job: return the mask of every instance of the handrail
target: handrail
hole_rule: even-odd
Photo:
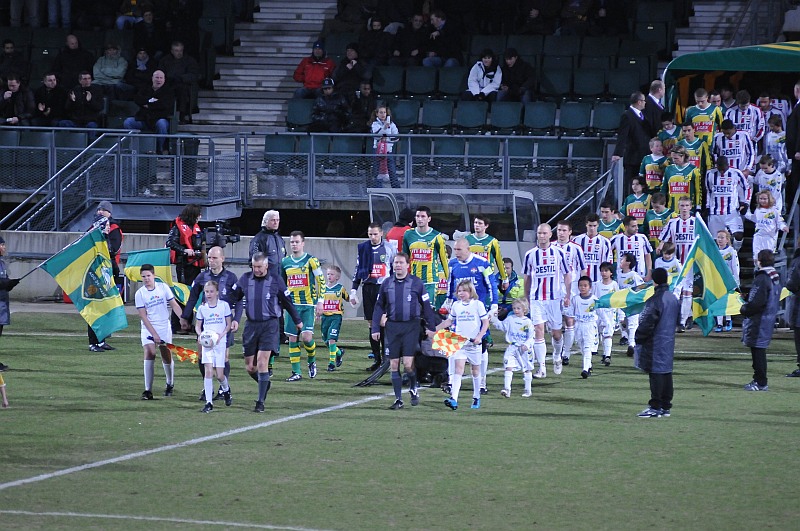
[[[546,223],[551,224],[556,220],[561,218],[559,217],[564,211],[568,209],[589,191],[603,180],[607,178],[608,179],[599,197],[604,197],[608,187],[612,179],[612,169],[609,169],[589,184],[586,187],[583,192],[580,193],[555,214]],[[569,219],[593,198],[590,198],[585,201],[576,209],[565,218]]]
[[[739,47],[743,45],[745,35],[749,35],[749,41],[746,45],[752,45],[761,43],[757,33],[759,29],[766,29],[766,42],[773,42],[783,24],[787,2],[783,0],[748,0],[743,14],[733,30],[732,34],[728,40],[727,47]],[[766,10],[762,7],[766,2]],[[761,23],[762,18],[767,22]]]

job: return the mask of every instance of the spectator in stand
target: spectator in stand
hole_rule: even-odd
[[[532,101],[534,95],[535,73],[534,68],[522,59],[515,48],[507,48],[504,53],[504,61],[505,65],[502,69],[502,78],[499,89],[497,93],[497,101],[520,101],[524,103]]]
[[[383,30],[392,35],[396,35],[400,30],[408,25],[409,20],[411,20],[414,13],[414,2],[411,0],[377,0],[376,7],[377,17],[384,21],[385,29]]]
[[[461,99],[467,101],[477,100],[490,102],[496,100],[502,81],[502,71],[498,64],[498,61],[492,49],[484,49],[481,54],[481,57],[471,69],[467,81],[467,90],[462,94]]]
[[[40,28],[39,11],[40,4],[38,0],[10,0],[10,25],[13,27],[22,27],[22,22],[23,8],[25,12],[27,25],[33,28]]]
[[[349,122],[350,116],[350,107],[345,97],[340,93],[334,91],[335,81],[330,78],[326,78],[323,82],[321,91],[321,95],[317,97],[312,112],[312,123],[308,130],[312,132],[324,132],[337,133],[342,131]]]
[[[337,15],[332,19],[326,19],[323,24],[323,28],[319,38],[324,39],[328,34],[343,33],[360,33],[365,28],[365,13],[374,7],[374,0],[337,0]]]
[[[168,38],[173,41],[179,41],[185,44],[186,49],[194,53],[199,53],[199,40],[198,23],[203,10],[203,0],[171,0],[168,4],[164,12],[160,11],[165,8],[157,3],[156,20],[166,20],[166,25]]]
[[[390,65],[401,66],[419,66],[425,54],[425,48],[428,44],[430,32],[425,26],[425,20],[423,14],[415,14],[411,20],[411,24],[406,26],[396,34],[394,45],[394,49],[391,57],[388,62]]]
[[[130,85],[133,89],[134,94],[151,86],[152,79],[152,75],[157,68],[157,61],[153,58],[149,56],[148,51],[144,48],[138,48],[135,60],[129,64],[124,79],[126,84]]]
[[[367,79],[367,68],[364,62],[360,59],[358,43],[349,43],[346,48],[345,56],[340,62],[334,71],[332,76],[337,85],[337,91],[341,94],[349,94],[354,92],[359,89],[362,80]]]
[[[151,86],[140,89],[134,98],[134,102],[140,107],[135,116],[126,118],[123,125],[125,129],[137,129],[143,131],[154,131],[161,136],[158,140],[158,149],[161,154],[168,154],[166,134],[168,134],[170,125],[169,120],[172,116],[175,100],[173,88],[165,85],[166,80],[164,72],[157,69],[152,75],[152,82]]]
[[[524,0],[521,6],[520,17],[518,27],[518,31],[523,34],[552,35],[557,26],[561,5],[561,0]]]
[[[55,73],[60,83],[65,87],[70,86],[79,78],[79,74],[84,71],[92,71],[95,61],[94,55],[89,51],[83,48],[75,35],[71,34],[66,36],[66,42],[65,46],[53,61],[51,68]]]
[[[97,128],[100,120],[100,113],[103,108],[103,96],[101,88],[92,84],[93,79],[91,72],[85,71],[80,73],[79,78],[79,83],[68,93],[65,108],[66,118],[57,123],[59,127],[76,127]]]
[[[134,48],[138,50],[142,48],[146,49],[149,56],[153,58],[156,62],[160,60],[165,53],[167,46],[167,31],[165,25],[161,22],[155,19],[154,9],[148,5],[143,8],[142,19],[133,26],[133,42]]]
[[[119,44],[112,43],[108,43],[105,47],[104,55],[99,58],[94,65],[93,70],[94,84],[101,87],[105,96],[107,96],[111,99],[119,99],[128,98],[132,88],[123,82],[128,66],[127,60],[121,57]]]
[[[23,81],[27,81],[30,70],[30,65],[20,52],[16,50],[14,41],[10,39],[3,40],[3,53],[0,57],[0,82],[6,81],[8,75],[14,73],[20,76]]]
[[[7,75],[7,87],[0,99],[0,116],[2,116],[2,124],[13,126],[30,126],[35,108],[35,102],[33,92],[28,88],[23,86],[21,78],[18,74],[11,73]]]
[[[360,89],[355,92],[350,99],[350,105],[352,110],[350,123],[347,129],[350,132],[368,132],[370,129],[369,125],[371,116],[377,105],[377,97],[372,91],[371,83],[364,80],[361,84]]]
[[[452,67],[461,65],[462,55],[460,43],[461,35],[456,27],[447,21],[447,17],[443,11],[437,9],[432,12],[430,18],[433,29],[429,35],[429,40],[426,55],[422,62],[423,66],[432,67]]]
[[[104,0],[100,2],[93,0],[71,0],[72,6],[72,26],[76,29],[92,31],[99,29],[104,30],[113,28],[117,17],[117,10],[118,4],[116,0]],[[58,80],[63,83],[63,79]],[[78,73],[74,74],[77,78]]]
[[[67,95],[65,90],[58,86],[58,81],[54,72],[48,72],[43,77],[43,84],[34,92],[34,97],[36,108],[31,125],[44,127],[57,125],[64,117]]]
[[[71,0],[47,0],[48,18],[48,26],[51,28],[59,28],[59,17],[61,20],[61,27],[68,30],[71,29],[71,12],[72,8],[71,4]]]
[[[118,16],[116,20],[116,29],[123,30],[131,27],[142,20],[142,3],[138,0],[123,0],[118,10]]]
[[[589,25],[588,34],[592,36],[615,36],[628,33],[627,23],[629,18],[628,11],[630,7],[628,2],[615,1],[611,0],[597,0],[589,14]]]
[[[185,54],[184,44],[180,41],[174,41],[171,45],[170,54],[166,55],[160,60],[158,69],[164,72],[167,79],[174,90],[181,124],[192,123],[192,114],[197,111],[191,94],[196,93],[199,80],[199,65],[193,57]]]
[[[303,87],[295,90],[294,98],[313,99],[317,97],[319,90],[324,79],[332,76],[336,65],[332,59],[326,56],[326,52],[321,42],[318,41],[313,44],[311,55],[303,59],[295,70],[293,78],[296,81],[303,84]]]
[[[364,79],[372,79],[372,72],[376,66],[387,64],[388,59],[392,52],[392,36],[384,31],[383,21],[376,17],[370,21],[370,29],[366,32],[362,33],[358,42],[359,49],[363,52],[360,58],[365,63]]]
[[[577,35],[583,37],[588,33],[589,25],[589,19],[594,0],[564,0],[560,15],[560,27],[561,35]]]

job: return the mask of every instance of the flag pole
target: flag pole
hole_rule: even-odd
[[[20,281],[30,275],[34,272],[39,269],[49,260],[60,253],[79,242],[94,230],[99,230],[99,227],[95,227],[95,228],[88,231],[76,240],[68,244],[64,247],[58,251],[54,253],[51,257],[45,260],[35,267],[30,271],[18,279]]]

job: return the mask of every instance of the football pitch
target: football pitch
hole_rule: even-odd
[[[216,402],[212,414],[200,414],[202,381],[196,365],[176,363],[175,396],[163,398],[164,374],[157,360],[153,401],[140,401],[143,384],[138,319],[129,316],[130,327],[109,340],[118,350],[102,354],[88,352],[84,322],[75,314],[15,313],[0,339],[0,361],[12,367],[5,375],[11,407],[0,412],[0,529],[294,529],[298,530],[451,529],[692,529],[795,528],[800,517],[800,485],[793,469],[800,455],[800,379],[783,377],[797,367],[791,333],[779,333],[769,350],[769,392],[744,392],[741,387],[753,377],[749,357],[736,331],[703,339],[696,330],[679,335],[674,375],[675,395],[671,418],[637,419],[649,396],[648,380],[616,344],[612,366],[604,368],[596,358],[593,377],[581,380],[579,356],[556,377],[548,360],[548,378],[533,382],[533,398],[522,398],[521,375],[515,374],[512,399],[501,398],[503,345],[498,340],[490,356],[489,390],[479,410],[470,410],[471,380],[465,380],[457,412],[444,407],[442,391],[423,387],[419,406],[389,411],[392,400],[388,375],[377,385],[359,389],[352,385],[366,376],[368,346],[364,321],[344,321],[341,344],[347,349],[342,368],[326,373],[327,350],[318,342],[319,376],[292,383],[282,381],[290,372],[286,351],[279,361],[263,415],[252,412],[257,385],[245,374],[238,344],[231,350],[233,406]],[[180,335],[175,342],[192,346]]]

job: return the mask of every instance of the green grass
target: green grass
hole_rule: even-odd
[[[142,403],[142,366],[137,324],[113,338],[118,350],[104,355],[87,352],[83,323],[73,315],[17,314],[0,341],[11,408],[0,411],[0,484],[263,423],[354,401],[362,403],[165,451],[0,490],[0,527],[8,529],[219,529],[238,524],[315,529],[520,529],[529,527],[583,529],[723,529],[762,526],[785,529],[797,526],[799,485],[794,474],[800,430],[800,381],[782,377],[796,366],[791,334],[781,333],[769,349],[770,392],[746,393],[740,388],[751,379],[750,357],[735,335],[704,338],[692,333],[679,336],[674,407],[669,419],[637,419],[649,396],[648,382],[617,349],[612,367],[596,367],[593,378],[582,380],[575,362],[560,376],[534,382],[534,397],[521,399],[521,377],[515,377],[513,399],[501,399],[502,373],[489,375],[490,392],[479,411],[446,409],[441,391],[423,388],[420,407],[388,412],[390,385],[352,388],[365,374],[367,346],[364,322],[346,320],[342,336],[347,352],[342,370],[331,374],[322,369],[316,380],[289,384],[281,381],[290,371],[283,356],[263,416],[251,413],[256,386],[245,374],[237,346],[232,355],[233,407],[218,404],[211,415],[202,415],[197,395],[203,386],[196,367],[185,362],[176,366],[176,395]],[[494,347],[490,368],[498,369],[502,346]],[[163,390],[163,372],[157,362],[155,391]],[[472,384],[468,379],[462,389],[462,403],[468,403]]]

